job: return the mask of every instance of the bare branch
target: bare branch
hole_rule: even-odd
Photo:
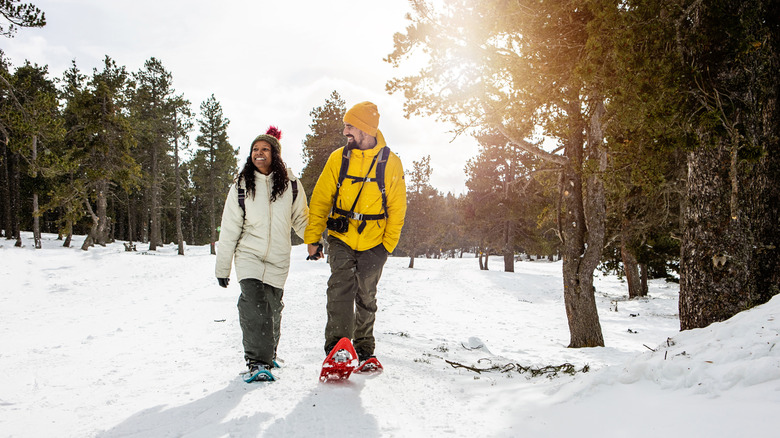
[[[523,150],[532,154],[543,160],[554,163],[558,165],[563,166],[567,164],[568,160],[566,157],[549,153],[525,140],[516,137],[510,133],[502,123],[498,123],[493,126],[511,143]]]

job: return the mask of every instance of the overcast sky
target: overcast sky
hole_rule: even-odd
[[[176,91],[191,101],[194,112],[213,93],[231,122],[228,131],[231,144],[240,148],[240,161],[248,154],[250,141],[272,124],[282,129],[283,158],[298,176],[303,168],[302,143],[311,123],[310,110],[323,104],[335,89],[349,106],[367,99],[376,103],[380,113],[380,126],[389,145],[402,159],[405,169],[411,169],[413,161],[430,154],[433,169],[432,182],[441,192],[465,193],[465,163],[477,153],[476,141],[468,137],[453,140],[449,125],[418,117],[403,118],[403,96],[386,94],[385,87],[387,80],[402,73],[382,60],[393,50],[393,34],[405,30],[409,8],[407,0],[305,0],[301,1],[181,0],[25,0],[33,3],[46,13],[47,25],[40,29],[21,29],[13,39],[2,38],[0,45],[15,67],[25,61],[48,66],[52,77],[59,77],[74,58],[82,73],[91,74],[93,68],[101,68],[105,54],[132,72],[139,71],[150,57],[157,57],[172,75]]]

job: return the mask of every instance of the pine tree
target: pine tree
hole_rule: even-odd
[[[73,218],[80,218],[85,209],[93,222],[81,249],[86,250],[95,243],[103,245],[108,241],[113,222],[108,213],[108,204],[116,185],[131,185],[139,176],[140,168],[131,155],[131,149],[135,142],[126,113],[127,101],[127,83],[128,75],[124,67],[119,67],[114,60],[106,55],[102,71],[94,70],[92,76],[83,88],[79,83],[80,75],[75,66],[66,73],[66,106],[64,112],[67,132],[65,138],[65,152],[74,167],[69,184],[58,189],[54,195],[56,202],[70,209]],[[73,208],[74,203],[84,208]]]
[[[237,173],[236,160],[238,149],[233,149],[228,140],[227,129],[230,122],[223,114],[221,105],[213,94],[200,105],[201,118],[197,120],[200,132],[196,139],[196,143],[199,147],[193,158],[193,181],[200,187],[202,198],[208,210],[209,228],[209,237],[211,254],[216,254],[215,244],[217,240],[217,225],[220,221],[218,214],[218,207],[224,200],[233,177]]]
[[[562,241],[564,295],[571,338],[570,347],[604,346],[593,286],[593,273],[599,263],[604,243],[605,221],[605,193],[601,174],[606,170],[607,158],[603,145],[604,97],[601,90],[587,87],[578,73],[588,41],[588,25],[593,16],[583,2],[489,1],[448,0],[438,10],[421,0],[412,0],[411,23],[404,33],[395,35],[395,49],[386,60],[397,66],[419,47],[426,57],[427,64],[418,74],[391,80],[386,87],[392,92],[404,92],[407,115],[434,114],[465,132],[477,127],[498,132],[514,145],[559,168],[561,198],[559,231]],[[531,142],[536,126],[542,126],[545,134],[559,140],[564,154],[550,153]]]
[[[323,169],[331,153],[340,147],[345,145],[346,141],[343,132],[344,127],[343,118],[346,112],[345,102],[341,98],[338,92],[334,90],[323,106],[317,107],[309,111],[313,121],[310,126],[311,133],[307,134],[303,142],[303,150],[304,166],[300,179],[306,194],[310,196]]]
[[[149,212],[149,250],[156,250],[158,245],[162,244],[162,207],[163,186],[166,179],[172,179],[175,172],[171,145],[170,144],[177,135],[175,99],[172,83],[172,74],[165,69],[160,60],[153,57],[145,62],[143,69],[133,75],[134,81],[131,99],[131,114],[138,146],[136,153],[137,161],[142,164],[147,191],[146,204],[149,207],[143,210]]]
[[[432,171],[430,163],[430,156],[426,156],[419,161],[414,161],[411,169],[407,171],[408,180],[407,191],[407,212],[405,218],[404,228],[399,243],[399,250],[405,252],[410,258],[409,268],[414,268],[414,260],[422,252],[428,254],[438,251],[437,244],[437,225],[442,212],[440,208],[441,202],[441,196],[430,183]]]
[[[193,126],[190,106],[190,102],[181,96],[176,96],[171,102],[174,118],[174,122],[172,135],[173,139],[174,166],[175,199],[174,203],[176,231],[179,255],[184,255],[184,239],[182,217],[182,188],[183,184],[179,153],[182,148],[185,149],[189,147],[189,133]]]
[[[11,111],[11,117],[15,119],[15,135],[17,142],[16,147],[12,144],[11,150],[18,154],[24,162],[30,182],[32,202],[31,213],[35,248],[41,249],[41,234],[40,219],[42,212],[39,207],[40,191],[46,188],[46,177],[53,177],[59,172],[58,159],[53,152],[63,134],[62,123],[59,113],[56,88],[54,82],[48,78],[48,68],[26,63],[15,71],[12,84],[15,96],[19,105],[16,111]]]
[[[48,190],[51,179],[61,172],[62,164],[56,151],[63,133],[62,122],[59,112],[56,86],[48,76],[48,68],[26,63],[15,70],[14,74],[0,79],[0,88],[7,92],[0,118],[5,148],[4,172],[8,195],[5,204],[10,208],[6,216],[13,219],[12,234],[17,238],[17,245],[21,245],[19,231],[21,218],[25,227],[32,227],[36,249],[41,247],[41,230],[40,219],[43,213],[40,200]],[[22,211],[23,203],[28,215]],[[27,200],[31,200],[31,205],[27,205]]]

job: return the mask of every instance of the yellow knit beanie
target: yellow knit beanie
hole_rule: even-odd
[[[344,123],[349,124],[374,137],[376,137],[379,120],[379,114],[376,105],[370,102],[366,101],[357,104],[347,111],[343,119]]]

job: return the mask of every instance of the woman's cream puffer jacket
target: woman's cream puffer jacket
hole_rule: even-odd
[[[293,204],[293,192],[290,184],[285,192],[274,201],[270,203],[270,196],[273,183],[271,175],[264,175],[255,170],[255,183],[256,187],[254,199],[247,194],[245,201],[246,215],[239,205],[237,183],[231,185],[223,211],[217,253],[215,273],[217,278],[229,278],[231,271],[231,262],[235,260],[236,277],[239,281],[249,278],[257,279],[268,285],[283,289],[289,271],[291,247],[291,227],[301,238],[307,225],[309,211],[306,201],[307,197],[300,182],[296,199]],[[297,179],[288,168],[288,176],[291,181]]]

